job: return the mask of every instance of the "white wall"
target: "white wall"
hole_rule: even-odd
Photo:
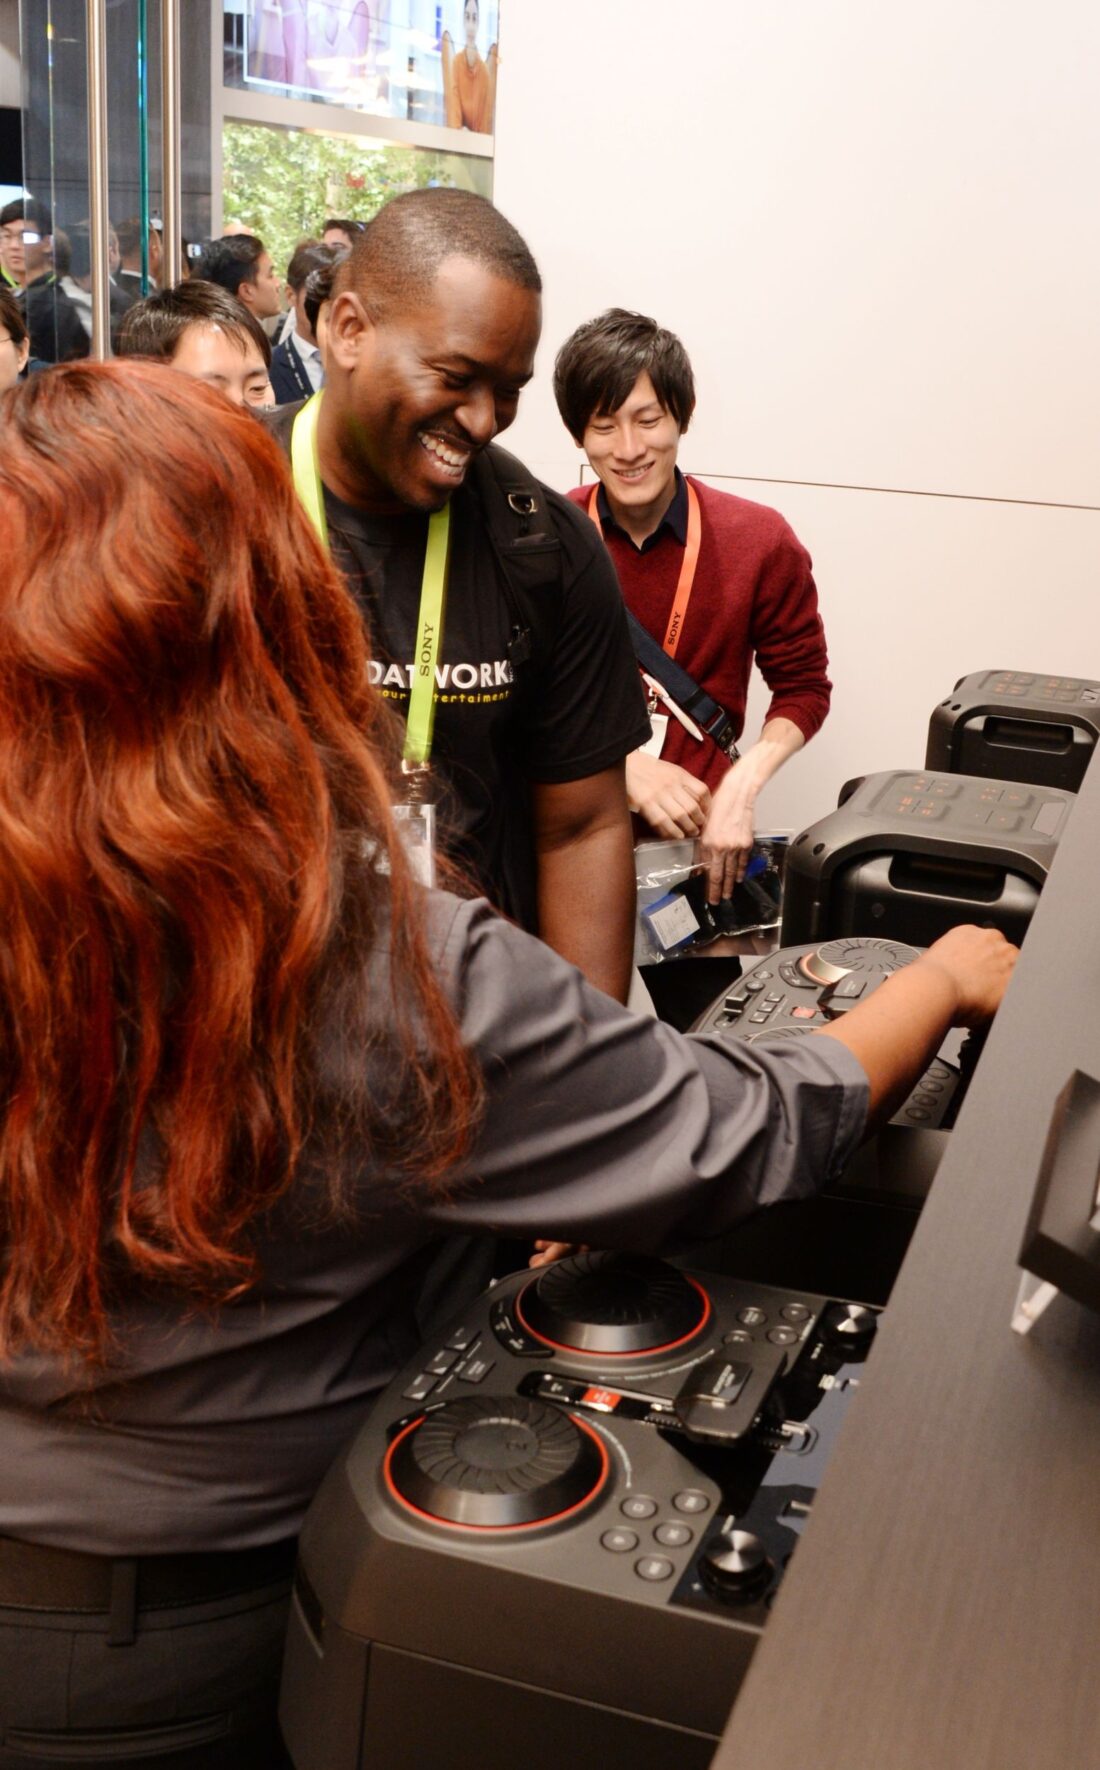
[[[680,460],[691,471],[783,509],[814,556],[836,682],[833,714],[814,744],[773,783],[761,821],[796,828],[822,814],[849,773],[922,764],[930,710],[968,670],[1008,666],[1100,676],[1100,346],[1100,243],[1095,188],[1100,155],[1100,10],[1092,0],[1055,0],[1041,12],[1020,0],[928,0],[914,8],[876,0],[700,0],[680,8],[650,0],[505,0],[502,23],[494,198],[530,240],[546,280],[544,350],[510,443],[551,484],[575,483],[581,461],[555,413],[548,381],[555,347],[579,321],[616,302],[652,313],[685,338],[696,368],[701,403]]]

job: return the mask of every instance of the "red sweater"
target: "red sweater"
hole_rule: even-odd
[[[691,480],[701,503],[701,545],[693,589],[675,660],[733,716],[739,735],[742,729],[753,656],[772,693],[766,717],[786,717],[810,740],[822,724],[831,701],[827,654],[809,556],[779,512]],[[664,638],[683,556],[683,547],[668,529],[644,555],[617,529],[609,529],[605,537],[627,607],[660,644]],[[700,744],[671,716],[661,757],[680,765],[714,789],[730,764],[707,737]],[[571,489],[569,497],[586,509],[592,486]]]

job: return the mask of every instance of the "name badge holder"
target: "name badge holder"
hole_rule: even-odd
[[[412,872],[419,883],[430,888],[435,884],[437,841],[435,786],[431,764],[435,709],[435,671],[442,640],[449,559],[450,503],[430,515],[417,622],[417,633],[401,769],[401,785],[391,811]],[[296,489],[307,515],[327,550],[329,544],[317,445],[317,427],[322,396],[319,392],[305,405],[294,421],[291,437],[291,466]]]

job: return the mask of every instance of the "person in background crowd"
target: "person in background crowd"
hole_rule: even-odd
[[[446,125],[452,128],[462,128],[481,133],[491,133],[493,128],[498,56],[496,43],[491,46],[484,62],[478,52],[479,0],[465,0],[463,11],[464,46],[457,56],[449,30],[444,32],[441,42]]]
[[[27,319],[33,359],[42,365],[78,359],[87,355],[89,350],[89,333],[85,331],[76,305],[67,292],[66,284],[73,285],[69,274],[72,252],[69,234],[55,226],[52,236],[50,258],[54,274],[29,280],[20,297]]]
[[[23,219],[21,214],[8,213],[17,207],[13,204],[9,204],[0,209],[0,282],[6,289],[17,291],[22,288],[24,274]]]
[[[538,269],[520,235],[487,201],[462,190],[431,188],[400,195],[380,210],[337,273],[325,338],[326,387],[304,420],[288,405],[268,421],[289,452],[296,423],[303,422],[312,466],[302,490],[321,488],[327,533],[368,625],[384,695],[408,719],[415,653],[423,649],[422,583],[431,513],[449,512],[445,613],[431,621],[435,688],[426,780],[452,852],[500,907],[541,936],[611,994],[624,997],[629,983],[635,896],[632,847],[621,762],[649,733],[614,573],[590,523],[511,458],[488,448],[515,418],[521,390],[531,376],[541,323]],[[540,549],[519,567],[520,534],[541,536]]]
[[[268,338],[249,311],[223,289],[195,278],[150,297],[132,307],[123,319],[117,346],[119,356],[161,359],[183,374],[217,388],[235,404],[259,409],[273,404],[269,379],[271,355]]]
[[[70,229],[66,237],[66,252],[64,265],[56,252],[59,234],[55,232],[55,256],[59,286],[71,307],[80,326],[86,346],[90,347],[93,328],[92,299],[91,243],[88,222],[80,222]],[[130,305],[129,300],[112,280],[109,287],[109,309],[112,338],[117,333],[117,329]],[[67,360],[87,354],[87,349],[74,348],[58,353],[57,360]]]
[[[337,248],[351,248],[364,229],[365,223],[349,219],[329,218],[324,223],[321,236],[321,244]]]
[[[754,802],[762,786],[821,726],[831,701],[825,644],[809,557],[782,517],[771,509],[685,479],[677,465],[678,450],[695,408],[695,386],[689,359],[680,340],[644,315],[615,308],[578,328],[558,353],[553,381],[560,414],[599,480],[599,489],[573,488],[569,496],[597,517],[617,570],[627,605],[654,637],[664,641],[687,545],[690,506],[699,509],[698,558],[675,648],[675,659],[732,715],[739,737],[753,655],[773,694],[759,739],[734,764],[713,742],[696,740],[680,722],[670,718],[662,758],[639,754],[628,762],[628,791],[655,833],[667,837],[701,835],[712,857],[713,901],[741,875],[752,843]]]
[[[275,318],[281,311],[281,295],[272,260],[261,240],[250,234],[238,234],[207,242],[194,274],[200,279],[218,284],[241,302],[257,322]]]
[[[709,866],[708,897],[718,904],[744,875],[753,840],[755,799],[768,780],[818,730],[828,710],[831,690],[825,642],[809,556],[779,513],[683,477],[676,457],[696,404],[691,364],[679,339],[644,315],[614,308],[577,329],[558,352],[553,381],[559,412],[598,478],[598,488],[575,487],[568,495],[598,522],[616,569],[627,608],[665,651],[731,717],[733,738],[741,737],[753,654],[773,694],[760,735],[732,765],[726,750],[700,731],[697,736],[664,701],[665,731],[659,753],[642,748],[627,760],[627,795],[653,838],[699,838]]]
[[[30,340],[25,318],[20,304],[7,286],[0,286],[0,394],[12,386],[26,370],[30,351]]]
[[[115,280],[121,292],[131,303],[143,298],[146,293],[143,283],[142,250],[143,225],[140,217],[130,217],[116,224],[116,231],[120,254],[120,264]],[[162,250],[159,226],[150,223],[147,230],[148,277],[151,291],[159,282],[162,263]]]
[[[50,209],[44,204],[30,198],[18,198],[0,208],[0,274],[8,287],[20,291],[34,285],[44,285],[52,280],[53,219]]]
[[[324,368],[317,339],[306,309],[306,286],[310,273],[332,266],[345,255],[341,250],[318,243],[306,242],[297,248],[290,261],[286,278],[291,321],[272,354],[271,382],[276,405],[308,397],[324,384]]]
[[[369,680],[362,623],[300,507],[271,437],[207,390],[144,364],[61,367],[4,397],[0,457],[0,745],[0,898],[6,906],[0,1033],[6,1081],[0,1105],[0,1770],[140,1763],[144,1770],[275,1770],[275,1702],[297,1531],[324,1473],[418,1341],[418,1297],[440,1237],[544,1223],[560,1235],[641,1252],[721,1233],[758,1205],[813,1192],[845,1162],[863,1130],[903,1098],[950,1025],[985,1022],[1001,1000],[1016,953],[995,930],[955,929],[832,1026],[771,1048],[686,1038],[620,1007],[544,946],[475,902],[415,888],[389,803],[398,777],[389,721]],[[461,1271],[450,1298],[458,1308],[475,1294]]]
[[[322,360],[324,361],[329,308],[339,267],[348,257],[347,249],[335,248],[330,262],[309,272],[302,295],[302,307],[304,315],[317,341]]]

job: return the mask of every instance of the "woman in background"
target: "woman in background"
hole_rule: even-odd
[[[139,1770],[238,1770],[281,1763],[273,1717],[296,1534],[323,1473],[418,1340],[418,1295],[444,1235],[475,1230],[643,1249],[719,1233],[757,1204],[814,1190],[848,1157],[870,1112],[887,1113],[955,1022],[985,1020],[1002,996],[1015,951],[991,931],[956,930],[829,1030],[772,1049],[685,1039],[605,998],[557,955],[475,903],[413,887],[389,810],[394,732],[369,679],[361,618],[299,508],[279,447],[248,412],[165,366],[138,362],[60,366],[7,394],[0,406],[0,1387],[0,1770],[102,1763]],[[465,1271],[459,1307],[483,1280]]]

